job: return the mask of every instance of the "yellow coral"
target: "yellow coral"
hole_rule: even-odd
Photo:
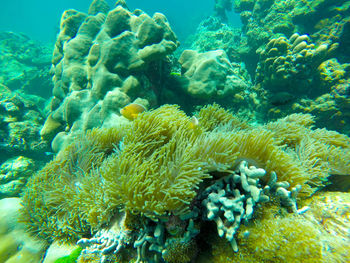
[[[23,196],[23,219],[31,231],[48,239],[75,241],[83,236],[87,236],[109,222],[118,209],[123,209],[134,214],[143,214],[151,218],[165,216],[170,213],[181,214],[188,210],[202,182],[231,173],[237,163],[243,159],[256,166],[266,169],[268,173],[275,171],[279,180],[290,182],[291,186],[303,185],[299,197],[308,197],[325,184],[324,180],[331,171],[339,171],[344,175],[349,169],[349,137],[337,133],[324,130],[312,130],[313,119],[311,115],[295,114],[273,123],[258,127],[250,126],[216,105],[204,107],[198,114],[199,122],[198,129],[192,129],[190,125],[192,119],[176,106],[166,105],[155,110],[142,113],[131,123],[120,127],[105,129],[95,129],[77,137],[38,173],[29,180],[28,187]],[[347,156],[339,158],[344,152]]]
[[[28,182],[29,187],[25,190],[22,200],[24,207],[22,211],[21,221],[26,223],[30,231],[49,240],[54,239],[68,241],[74,241],[91,232],[90,228],[95,229],[108,222],[112,215],[108,199],[105,198],[100,175],[97,170],[97,166],[101,165],[103,161],[112,151],[119,142],[124,132],[124,127],[107,129],[98,131],[95,129],[90,131],[85,134],[79,134],[73,141],[73,142],[60,152],[53,161],[49,162],[44,168],[31,178]]]
[[[220,107],[219,105],[214,103],[213,105],[209,105],[204,107],[199,111],[198,115],[199,125],[207,131],[211,131],[221,126],[226,126],[226,130],[239,129],[245,129],[249,128],[248,123],[234,116],[229,112]]]
[[[346,257],[346,242],[340,238],[336,238],[322,230],[319,225],[306,219],[302,216],[291,214],[282,215],[279,211],[279,207],[273,205],[269,207],[267,205],[258,211],[259,217],[247,225],[242,225],[237,237],[239,246],[239,252],[233,253],[229,245],[221,239],[217,238],[211,242],[212,246],[212,255],[208,257],[210,261],[219,263],[224,262],[245,262],[262,262],[301,262],[313,263],[324,262],[343,262]]]

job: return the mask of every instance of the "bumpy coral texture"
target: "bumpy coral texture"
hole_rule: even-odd
[[[187,82],[183,87],[187,93],[195,98],[199,98],[205,100],[231,98],[238,94],[244,95],[244,91],[248,90],[250,86],[249,81],[245,80],[240,74],[240,67],[231,63],[224,50],[216,50],[200,53],[193,50],[185,50],[182,54],[179,60],[182,67],[183,75]]]
[[[257,127],[251,126],[216,105],[205,107],[198,114],[199,123],[194,127],[190,117],[175,106],[165,105],[155,110],[142,113],[130,124],[108,129],[95,129],[79,136],[28,182],[28,186],[23,198],[22,217],[32,232],[50,239],[75,241],[80,238],[89,236],[108,223],[119,208],[135,214],[141,214],[153,219],[172,214],[180,215],[190,210],[190,205],[196,196],[202,182],[228,173],[243,159],[254,165],[265,169],[269,173],[275,170],[279,180],[288,181],[292,187],[301,184],[300,198],[308,197],[323,185],[323,180],[334,168],[347,175],[349,171],[347,160],[339,157],[340,152],[349,151],[349,138],[343,135],[325,130],[313,130],[308,126],[313,119],[309,116],[289,117],[278,122]],[[284,135],[283,128],[288,127],[297,132]],[[304,142],[303,137],[307,137],[309,141]]]
[[[56,42],[52,60],[52,70],[54,84],[53,97],[51,104],[51,112],[40,135],[46,140],[51,141],[60,131],[71,132],[100,126],[119,113],[120,108],[140,97],[146,100],[144,106],[156,104],[156,97],[146,71],[157,65],[176,49],[178,44],[176,37],[163,14],[155,13],[152,18],[138,9],[133,12],[129,11],[124,3],[119,1],[115,8],[110,10],[106,2],[102,0],[95,0],[91,5],[88,14],[72,10],[65,11],[62,16],[60,26],[60,31]]]
[[[297,34],[294,34],[288,39],[284,37],[274,38],[268,42],[264,49],[259,50],[260,58],[260,62],[257,69],[257,74],[258,82],[262,81],[265,88],[272,91],[283,91],[288,92],[293,87],[296,95],[305,94],[314,96],[321,92],[314,87],[310,87],[315,81],[315,75],[317,78],[317,68],[321,63],[331,56],[338,44],[334,44],[330,46],[326,44],[315,46],[308,35],[301,35]]]
[[[281,214],[278,207],[273,206],[264,207],[263,211],[258,211],[258,219],[252,221],[250,224],[242,226],[238,235],[238,242],[240,245],[240,250],[236,253],[232,253],[230,246],[217,239],[213,242],[213,248],[212,253],[208,258],[213,262],[301,262],[315,263],[318,262],[343,262],[348,256],[349,251],[346,244],[348,241],[328,233],[321,227],[310,220],[306,217],[293,214],[289,214],[285,215]]]
[[[256,80],[256,87],[264,89],[264,96],[266,99],[263,103],[267,108],[267,117],[274,118],[295,112],[299,112],[310,113],[318,117],[317,122],[317,127],[322,127],[326,125],[329,128],[347,133],[349,131],[348,110],[350,101],[348,97],[348,89],[350,67],[349,63],[340,64],[336,58],[332,58],[339,47],[338,42],[331,45],[325,43],[318,45],[313,44],[308,35],[300,35],[296,33],[288,39],[284,37],[275,38],[269,41],[264,48],[259,49],[260,59],[257,69]],[[328,122],[331,117],[332,122]]]

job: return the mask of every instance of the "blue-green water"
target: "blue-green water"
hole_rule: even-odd
[[[0,12],[0,30],[12,31],[17,32],[22,32],[31,38],[43,42],[54,42],[59,29],[59,23],[62,12],[68,9],[74,9],[86,12],[90,4],[88,0],[76,0],[72,1],[68,0],[58,1],[54,2],[50,1],[42,1],[38,0],[34,1],[15,0],[3,2]],[[190,1],[180,0],[161,1],[157,0],[144,1],[136,0],[132,0],[127,2],[130,9],[141,9],[151,15],[156,12],[160,12],[166,15],[180,39],[184,40],[189,34],[193,33],[200,21],[211,14],[214,5],[214,1],[208,0],[203,1],[197,0]],[[230,12],[229,16],[230,20],[234,24],[240,24],[239,15]],[[109,0],[108,2],[112,7],[115,1]]]
[[[349,238],[350,216],[350,0],[287,0],[123,1],[87,1],[34,2],[14,1],[3,4],[0,14],[0,263],[116,262],[120,263],[143,262],[151,263],[304,262],[346,263],[350,257]]]

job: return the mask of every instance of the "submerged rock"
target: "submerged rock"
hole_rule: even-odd
[[[0,63],[0,84],[7,86],[10,90],[22,90],[25,92],[48,98],[51,94],[52,85],[51,78],[49,73],[51,61],[51,48],[43,44],[41,44],[32,40],[23,34],[11,32],[0,32],[0,54],[1,58]]]
[[[36,167],[34,161],[28,158],[21,156],[11,159],[6,160],[0,167],[0,199],[7,197],[18,197],[22,189],[25,185],[28,179],[34,172]]]

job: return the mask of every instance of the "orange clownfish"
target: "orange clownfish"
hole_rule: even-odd
[[[193,129],[193,130],[197,128],[199,124],[199,120],[194,116],[192,116],[190,120],[190,128]]]
[[[134,120],[138,115],[146,110],[145,107],[139,104],[135,103],[131,103],[129,104],[120,110],[120,114],[124,117],[130,120]]]

